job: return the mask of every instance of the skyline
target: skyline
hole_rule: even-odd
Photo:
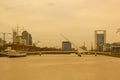
[[[117,29],[120,28],[120,10],[120,4],[119,6],[120,1],[118,0],[90,0],[92,1],[86,0],[40,0],[42,1],[36,0],[16,0],[12,1],[6,0],[1,0],[0,3],[0,25],[1,27],[0,32],[12,32],[12,29],[16,27],[17,25],[17,23],[20,27],[24,27],[28,32],[30,32],[33,38],[33,42],[39,41],[43,42],[38,45],[43,46],[61,47],[61,43],[64,39],[60,36],[61,32],[63,34],[73,42],[81,47],[84,43],[85,40],[87,46],[90,47],[92,41],[93,43],[94,41],[94,31],[97,30],[106,30],[107,32],[107,37],[106,35],[107,40],[106,42],[110,43],[114,42],[118,42],[120,41],[119,37],[120,37],[119,33],[116,34]],[[1,35],[0,35],[1,38],[3,36]]]

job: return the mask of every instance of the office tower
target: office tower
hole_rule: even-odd
[[[17,33],[14,29],[13,34],[13,44],[18,44],[18,40],[17,36],[19,35]]]
[[[32,45],[32,37],[30,33],[29,36],[29,45]]]
[[[62,44],[62,50],[72,50],[72,47],[70,42],[68,41],[63,41]]]
[[[22,34],[22,38],[26,40],[26,45],[32,45],[32,38],[31,33],[30,35],[27,31],[23,31]]]
[[[98,51],[103,51],[103,46],[106,42],[106,30],[95,30],[95,49]]]

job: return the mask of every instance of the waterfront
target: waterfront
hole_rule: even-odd
[[[119,77],[120,71],[120,59],[115,57],[105,56],[97,55],[99,56],[89,55],[84,55],[81,57],[79,57],[73,54],[74,55],[68,55],[62,54],[64,55],[58,54],[60,55],[56,55],[50,54],[52,55],[41,55],[43,56],[35,55],[33,57],[33,55],[25,57],[16,58],[0,57],[0,80],[120,80],[120,75]]]

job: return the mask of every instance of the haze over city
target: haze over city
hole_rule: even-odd
[[[14,1],[6,0],[0,0],[0,28],[1,26],[0,32],[12,32],[12,29],[16,27],[17,25],[18,24],[21,28],[24,27],[24,29],[30,32],[33,38],[33,42],[37,41],[41,41],[40,46],[45,46],[60,47],[61,45],[61,41],[64,40],[60,35],[60,33],[64,34],[66,36],[71,40],[77,44],[77,45],[82,46],[85,40],[86,45],[90,48],[91,42],[94,42],[94,31],[99,29],[106,30],[107,32],[107,42],[119,42],[119,37],[120,37],[119,33],[116,34],[117,29],[120,28],[120,4],[119,6],[120,2],[119,0],[33,0],[12,0]],[[3,36],[1,35],[0,35],[1,38]],[[9,34],[8,39],[10,36]]]

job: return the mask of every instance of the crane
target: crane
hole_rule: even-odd
[[[63,38],[67,40],[76,48],[77,48],[78,54],[77,55],[81,57],[81,53],[83,52],[87,52],[81,48],[71,41],[66,37],[62,34],[60,34]]]

